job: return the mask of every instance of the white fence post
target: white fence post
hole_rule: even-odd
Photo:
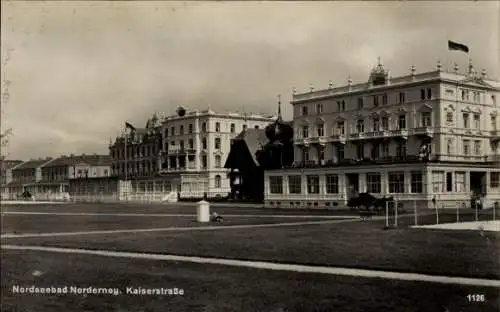
[[[417,208],[417,202],[415,199],[414,204],[414,224],[415,226],[418,225],[418,221]]]

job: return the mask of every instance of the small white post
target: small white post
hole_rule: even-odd
[[[415,199],[414,204],[414,225],[418,225],[418,221],[417,208],[417,202]]]
[[[497,202],[496,202],[494,203],[493,204],[493,221],[497,220],[496,219],[496,210]]]
[[[479,206],[476,200],[475,207],[475,220],[478,221],[478,206]]]
[[[458,204],[457,203],[456,214],[456,222],[458,223],[460,222],[459,215],[459,209],[460,205]]]

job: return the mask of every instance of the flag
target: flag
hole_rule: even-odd
[[[136,129],[133,125],[128,122],[125,122],[125,125],[126,129],[129,129],[133,131]]]
[[[469,49],[466,45],[462,44],[449,40],[448,43],[448,49],[450,50],[454,50],[461,51],[467,53],[469,52]]]

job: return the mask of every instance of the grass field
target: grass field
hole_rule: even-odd
[[[188,216],[51,215],[21,215],[5,214],[2,218],[2,233],[40,233],[130,229],[130,233],[85,234],[73,236],[2,238],[2,244],[45,246],[167,254],[332,266],[493,279],[500,279],[500,236],[495,232],[455,231],[409,229],[414,223],[414,216],[403,216],[398,219],[398,229],[384,230],[384,220],[361,221],[323,218],[326,212],[290,211],[273,211],[248,208],[217,207],[216,211],[229,216],[217,229],[206,231],[195,230],[202,225],[193,221],[194,207],[112,205],[88,205],[9,207],[2,207],[2,212],[57,212],[170,214],[184,213]],[[373,278],[276,271],[214,265],[103,257],[92,255],[60,254],[39,251],[2,250],[2,311],[283,311],[447,311],[500,311],[499,288],[454,285]],[[185,296],[132,296],[124,294],[117,296],[60,296],[11,294],[14,284],[33,285],[91,285],[97,287],[117,287],[123,290],[127,285],[146,287],[179,287],[185,290]],[[486,302],[469,302],[466,295],[476,293],[485,294]],[[137,229],[168,228],[184,228],[177,231],[133,232]],[[419,224],[435,223],[435,215],[419,216]],[[440,215],[441,222],[455,222],[456,216],[452,213]],[[289,222],[302,223],[325,219],[327,224],[310,224],[282,225]],[[472,220],[475,216],[470,212],[460,215],[464,221]],[[249,225],[248,228],[223,228],[232,225]],[[270,227],[254,228],[249,226],[266,223]],[[34,269],[42,272],[42,276],[32,276]],[[341,216],[342,211],[327,214]],[[492,216],[482,215],[481,220]],[[267,214],[261,218],[253,215]]]

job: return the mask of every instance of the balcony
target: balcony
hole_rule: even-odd
[[[176,148],[171,148],[173,149],[169,149],[167,153],[169,155],[185,155],[187,154],[192,155],[196,154],[196,149],[192,149]]]
[[[335,134],[330,137],[330,140],[335,143],[340,143],[345,144],[346,140],[346,135],[344,134]]]
[[[412,129],[412,134],[417,135],[415,136],[420,136],[432,138],[433,136],[433,129],[430,127],[419,127]]]
[[[338,161],[331,160],[317,161],[300,161],[296,162],[291,166],[285,168],[326,168],[346,166],[376,165],[388,164],[395,163],[409,163],[422,162],[418,156],[410,155],[405,156],[396,156],[382,157],[374,159],[363,159],[359,160],[351,159],[345,159]]]
[[[443,162],[462,162],[481,163],[485,163],[500,162],[500,155],[460,155],[438,154],[433,154],[429,156],[429,161],[434,162],[432,161]]]

